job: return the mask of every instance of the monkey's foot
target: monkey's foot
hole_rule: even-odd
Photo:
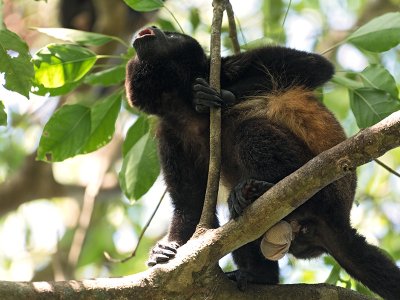
[[[275,184],[273,184],[265,181],[261,181],[253,179],[248,179],[239,183],[232,191],[229,196],[228,200],[228,204],[231,216],[235,218],[241,215],[246,207],[247,207],[263,194]]]
[[[169,261],[170,259],[174,258],[180,245],[178,243],[174,242],[159,241],[153,248],[151,251],[150,256],[146,264],[150,267],[160,263],[165,263]]]
[[[229,279],[237,282],[237,286],[240,291],[245,291],[248,285],[248,283],[261,284],[276,284],[279,282],[273,282],[267,278],[269,277],[265,275],[267,274],[256,274],[238,269],[238,270],[224,273],[228,276]]]

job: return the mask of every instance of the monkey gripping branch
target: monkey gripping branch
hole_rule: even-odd
[[[154,299],[167,298],[186,299],[191,297],[199,299],[220,297],[224,298],[247,299],[269,295],[274,299],[296,294],[297,299],[369,299],[347,289],[325,285],[289,285],[267,286],[252,285],[245,293],[239,291],[236,287],[221,271],[214,267],[220,258],[261,235],[277,222],[299,206],[319,190],[330,183],[344,176],[349,172],[394,148],[400,146],[400,112],[396,112],[372,127],[363,130],[353,137],[322,153],[270,189],[251,206],[236,220],[232,220],[220,228],[207,230],[203,234],[193,238],[180,248],[175,259],[164,265],[158,265],[144,272],[122,278],[107,278],[78,281],[52,282],[0,282],[0,294],[3,299],[52,299],[56,298],[69,299],[105,298],[122,299],[130,298],[141,299]]]

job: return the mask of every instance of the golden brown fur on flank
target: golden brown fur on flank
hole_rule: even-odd
[[[307,145],[312,152],[316,155],[336,145],[346,139],[345,134],[341,126],[331,112],[321,103],[316,98],[313,92],[300,87],[296,87],[286,91],[270,92],[264,95],[260,95],[236,105],[231,112],[239,115],[242,120],[266,117],[273,122],[288,129],[292,132]]]

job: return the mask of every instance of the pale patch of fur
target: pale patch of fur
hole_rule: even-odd
[[[300,87],[295,87],[286,91],[271,92],[253,97],[235,106],[232,110],[233,113],[237,113],[242,121],[255,118],[267,118],[272,122],[288,129],[308,146],[311,151],[316,155],[336,145],[346,139],[345,133],[333,114],[324,107],[316,98],[313,92]]]

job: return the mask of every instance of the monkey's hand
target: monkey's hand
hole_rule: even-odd
[[[163,241],[159,241],[153,248],[151,251],[150,256],[147,262],[147,266],[151,267],[157,264],[164,263],[168,262],[170,259],[174,258],[180,245],[178,243],[174,242]]]
[[[202,78],[196,78],[193,87],[194,96],[193,99],[193,104],[197,112],[202,113],[207,113],[210,107],[224,107],[232,105],[235,103],[236,98],[233,93],[227,90],[221,90],[220,94],[214,89],[210,87],[210,86],[206,80]]]
[[[258,198],[273,186],[274,184],[268,182],[252,179],[248,179],[239,183],[231,192],[228,198],[228,205],[230,213],[233,218],[236,218],[242,214],[245,208],[255,201]]]

